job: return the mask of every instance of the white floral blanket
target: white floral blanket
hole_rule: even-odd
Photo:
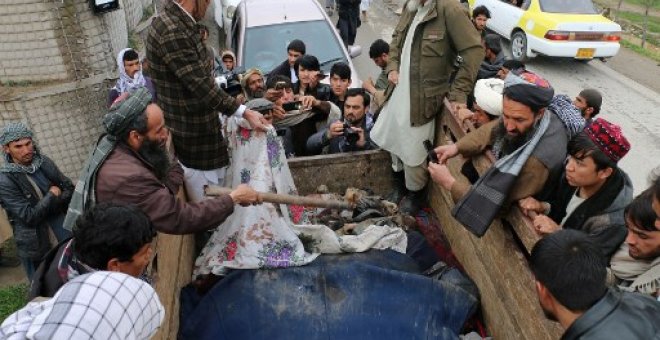
[[[358,235],[338,235],[331,229],[324,225],[311,225],[310,216],[315,210],[298,206],[265,204],[246,207],[237,206],[232,214],[215,231],[195,262],[193,277],[211,273],[222,276],[230,269],[280,268],[294,266],[301,266],[311,262],[322,253],[361,252],[371,249],[391,249],[405,254],[407,242],[406,234],[401,228],[386,226],[371,225]],[[231,152],[232,164],[228,172],[229,180],[233,187],[245,182],[257,191],[290,194],[297,194],[281,143],[272,127],[266,133],[250,130],[248,123],[241,119],[229,118],[226,123]]]

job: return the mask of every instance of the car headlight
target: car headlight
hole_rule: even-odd
[[[228,19],[232,19],[235,13],[236,7],[234,6],[228,6],[227,8],[226,15]]]

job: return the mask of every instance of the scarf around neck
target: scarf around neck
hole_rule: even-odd
[[[146,81],[143,75],[141,65],[139,70],[135,73],[134,77],[130,77],[126,72],[123,59],[124,55],[127,51],[132,50],[131,48],[125,48],[119,52],[117,59],[117,64],[119,72],[119,78],[114,88],[119,94],[127,92],[132,92],[138,88],[146,86]]]
[[[36,172],[41,166],[43,162],[43,159],[35,143],[34,148],[34,153],[32,161],[29,166],[25,166],[14,162],[9,154],[5,152],[5,160],[4,164],[0,168],[0,172],[7,173],[19,173],[32,174]]]
[[[541,119],[538,127],[530,140],[513,152],[497,160],[477,182],[472,186],[470,190],[452,209],[452,216],[478,237],[482,237],[505,203],[509,193],[522,169],[550,125],[550,115],[545,113]]]

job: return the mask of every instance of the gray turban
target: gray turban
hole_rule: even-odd
[[[4,147],[11,142],[16,141],[23,138],[32,138],[33,134],[24,123],[20,122],[8,123],[5,127],[4,127],[0,136],[0,141]]]
[[[103,118],[103,127],[108,134],[116,137],[122,134],[131,124],[138,115],[144,112],[146,108],[152,101],[152,97],[150,93],[146,88],[143,87],[138,89],[123,100],[113,104],[108,113]]]
[[[263,113],[264,111],[271,110],[273,109],[274,105],[272,102],[266,99],[262,98],[258,98],[249,101],[245,104],[247,108],[256,111]]]

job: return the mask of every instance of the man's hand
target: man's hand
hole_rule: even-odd
[[[49,189],[49,193],[50,192],[57,197],[59,197],[61,194],[61,189],[59,187],[55,186],[51,186]]]
[[[263,131],[265,132],[267,129],[266,125],[270,123],[266,120],[261,113],[248,109],[246,109],[243,114],[243,118],[244,118],[248,121],[250,125],[254,130]]]
[[[445,164],[447,160],[448,159],[454,157],[458,154],[458,149],[456,145],[454,144],[451,144],[447,145],[442,145],[435,148],[434,151],[436,154],[438,158],[438,162],[441,164]]]
[[[330,139],[343,135],[344,128],[343,123],[342,121],[337,121],[333,123],[329,127],[327,136],[329,140]]]
[[[451,174],[449,170],[446,165],[439,164],[435,163],[428,163],[428,169],[432,179],[435,182],[445,189],[450,190],[454,183],[455,179]]]
[[[453,112],[455,113],[460,110],[463,109],[467,109],[467,104],[465,103],[461,103],[453,101],[450,101],[450,106]]]
[[[399,75],[398,71],[390,71],[388,74],[388,81],[393,84],[396,85],[398,84],[399,79]]]
[[[554,222],[551,218],[545,215],[537,215],[533,221],[533,225],[537,232],[543,235],[554,233],[562,228]]]
[[[274,102],[281,98],[283,95],[283,90],[269,89],[265,92],[264,98],[272,102]]]
[[[304,96],[300,98],[300,100],[302,104],[303,110],[308,110],[313,109],[311,108],[319,105],[319,101],[313,96]]]
[[[246,97],[241,93],[242,94],[238,94],[235,98],[236,102],[241,105],[245,104],[246,100]]]
[[[466,108],[462,109],[459,109],[457,113],[458,119],[462,122],[466,120],[467,119],[471,119],[474,115],[474,113],[468,109]]]
[[[286,113],[284,109],[280,106],[275,105],[273,108],[272,113],[272,117],[274,121],[280,120],[284,118]]]
[[[262,203],[260,195],[254,190],[246,184],[240,184],[229,194],[235,204],[239,204],[242,206],[246,206],[258,204]]]
[[[368,79],[363,82],[363,89],[365,90],[373,96],[376,91],[378,89],[376,89],[372,79],[370,76]]]
[[[364,147],[366,143],[366,138],[365,133],[363,129],[358,127],[351,127],[352,130],[358,133],[359,137],[358,141],[356,142],[356,146],[360,148]]]
[[[524,214],[529,215],[530,212],[535,212],[539,214],[544,214],[546,210],[546,205],[542,202],[539,201],[532,197],[527,197],[518,201],[519,206],[522,210]]]

